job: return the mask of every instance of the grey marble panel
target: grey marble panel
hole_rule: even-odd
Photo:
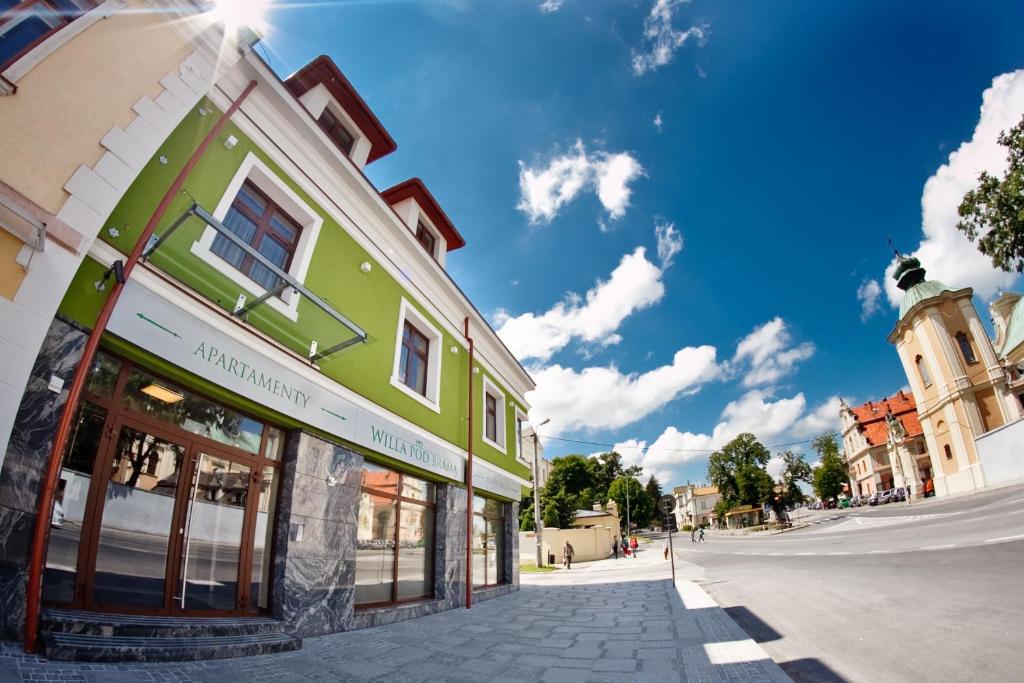
[[[41,476],[51,449],[56,426],[67,399],[67,391],[88,334],[78,327],[58,318],[52,322],[34,365],[17,413],[8,448],[0,473],[0,505],[31,513],[35,512]],[[64,389],[58,394],[48,389],[51,374],[64,380]]]
[[[320,559],[289,559],[285,560],[285,581],[276,588],[281,594],[282,612],[281,617],[301,636],[331,633],[343,630],[351,617],[354,605],[354,563],[342,560]]]
[[[518,524],[519,506],[518,502],[506,505],[506,513],[504,533],[504,546],[506,550],[503,560],[503,570],[505,579],[514,589],[518,591],[520,578],[519,565],[519,543]]]
[[[0,563],[0,637],[7,639],[21,638],[25,619],[27,568],[7,563]]]
[[[292,515],[289,521],[290,530],[287,556],[291,558],[321,558],[354,559],[353,549],[356,543],[356,525],[296,515]]]
[[[415,619],[437,613],[448,609],[443,601],[434,599],[426,601],[366,610],[359,610],[355,611],[348,625],[349,630],[369,628],[411,619]]]

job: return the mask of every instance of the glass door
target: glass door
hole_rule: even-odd
[[[249,466],[216,454],[198,452],[194,460],[181,529],[182,543],[176,593],[171,608],[186,611],[234,611],[240,606],[242,579],[250,574],[243,565],[243,540],[249,537],[246,509],[253,480],[252,471]]]
[[[176,503],[180,477],[188,452],[187,446],[153,430],[122,424],[118,431],[108,471],[106,486],[94,541],[94,559],[89,602],[93,605],[158,610],[165,608],[166,585],[171,549],[174,540]]]

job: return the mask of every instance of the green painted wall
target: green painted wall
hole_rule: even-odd
[[[466,448],[466,428],[468,355],[456,338],[448,334],[435,318],[422,308],[413,294],[398,282],[246,135],[230,122],[219,134],[187,178],[183,192],[175,198],[156,231],[158,235],[190,206],[193,200],[212,213],[247,154],[251,152],[324,220],[304,284],[369,333],[368,344],[359,344],[320,362],[323,374],[458,447]],[[201,101],[164,143],[113,211],[99,237],[124,253],[129,253],[170,184],[220,115],[210,101]],[[441,349],[440,414],[390,385],[400,303],[403,296],[444,335]],[[206,226],[194,216],[185,222],[154,255],[152,263],[230,312],[242,288],[236,283],[189,251]],[[315,339],[322,350],[352,335],[304,297],[298,304],[298,319],[294,322],[265,304],[249,314],[249,323],[304,356]],[[91,327],[107,292],[97,292],[94,285],[106,267],[86,258],[61,305],[61,313]],[[520,476],[529,477],[528,469],[515,461],[514,446],[505,455],[483,443],[477,428],[475,454]],[[507,435],[515,435],[515,415],[510,394],[506,391]],[[478,413],[482,376],[474,375],[474,413]],[[239,143],[228,151],[222,142],[233,134]],[[370,273],[362,273],[359,266],[367,260],[374,265]],[[212,112],[205,117],[197,113],[200,106]],[[450,354],[451,346],[458,346],[458,354]],[[505,389],[493,376],[490,380]]]

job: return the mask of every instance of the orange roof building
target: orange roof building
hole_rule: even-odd
[[[869,496],[873,493],[899,487],[909,487],[914,495],[924,491],[925,484],[933,475],[915,400],[911,393],[901,390],[894,395],[853,407],[843,404],[841,408],[842,436],[854,495]]]

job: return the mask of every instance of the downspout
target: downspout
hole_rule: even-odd
[[[53,446],[49,455],[39,497],[30,550],[30,561],[27,581],[24,647],[27,653],[35,652],[37,643],[43,564],[56,486],[59,476],[63,452],[69,436],[75,409],[83,391],[87,376],[99,346],[100,338],[108,323],[126,282],[138,261],[144,248],[189,175],[207,149],[257,84],[253,79],[234,101],[204,138],[175,179],[147,223],[123,266],[123,277],[115,282],[99,313],[88,338],[68,392],[66,403],[56,430]]]
[[[473,385],[474,343],[469,334],[469,316],[464,319],[464,335],[469,344],[468,387],[467,450],[466,478],[467,494],[467,504],[466,519],[467,523],[466,538],[466,609],[472,608],[472,545],[473,523],[473,480],[472,476],[473,458],[473,441],[474,437],[473,424]]]

